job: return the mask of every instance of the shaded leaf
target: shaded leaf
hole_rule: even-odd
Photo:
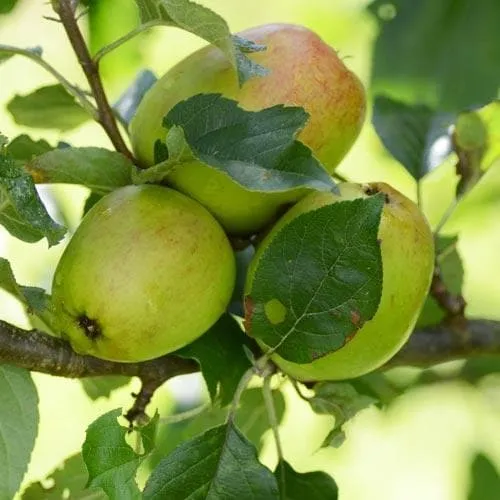
[[[372,120],[376,131],[385,147],[406,169],[415,179],[419,180],[429,172],[441,164],[452,151],[451,140],[448,133],[448,129],[453,122],[453,114],[437,114],[430,108],[424,105],[410,105],[382,96],[377,96],[375,100]]]
[[[39,419],[38,408],[38,398],[37,391],[30,374],[27,370],[4,364],[0,366],[0,498],[5,499],[13,498],[20,485],[28,466],[35,441]]]
[[[473,461],[471,469],[472,479],[472,485],[469,493],[468,500],[497,500],[500,492],[500,476],[499,472],[490,460],[484,454],[478,454]]]
[[[267,412],[261,388],[251,388],[244,391],[240,404],[235,421],[239,428],[245,435],[256,447],[259,452],[262,450],[263,442],[263,436],[270,428]],[[274,402],[278,426],[282,421],[285,410],[285,400],[283,394],[278,390],[273,390],[272,395]]]
[[[177,27],[198,36],[221,49],[228,58],[237,72],[240,84],[252,77],[266,74],[266,70],[261,66],[251,61],[245,54],[266,49],[256,44],[231,35],[229,28],[225,20],[217,14],[205,7],[189,0],[136,0],[140,13],[142,24],[154,21],[159,21],[163,24]]]
[[[89,473],[89,480],[87,487],[99,487],[113,500],[140,499],[141,495],[135,479],[135,475],[141,459],[124,440],[128,429],[119,425],[117,419],[121,414],[121,410],[113,410],[100,417],[88,427],[85,441],[82,447],[82,455]]]
[[[279,499],[278,490],[275,479],[270,471],[258,461],[256,450],[251,444],[231,422],[206,432],[202,435],[180,445],[155,468],[146,484],[142,497],[147,500],[171,498],[182,499],[232,500],[236,498],[242,500],[269,499]]]
[[[243,351],[243,344],[250,345],[250,341],[241,329],[237,321],[228,314],[224,314],[205,334],[190,344],[174,353],[179,356],[194,359],[200,364],[202,373],[207,385],[212,401],[219,399],[222,406],[230,403],[237,386],[242,376],[250,367],[250,362]]]
[[[280,500],[303,500],[307,498],[309,500],[336,500],[338,497],[338,488],[333,478],[324,472],[319,471],[304,473],[297,473],[285,460],[278,463],[274,473],[280,489]]]
[[[13,159],[0,153],[0,204],[2,208],[0,212],[0,223],[14,236],[24,241],[35,242],[46,237],[50,246],[57,244],[64,236],[66,229],[52,220],[39,197],[32,179],[22,168],[17,165]]]
[[[33,128],[52,129],[57,129],[62,131],[66,131],[77,127],[92,118],[60,84],[40,88],[30,94],[23,96],[17,95],[8,103],[7,108],[12,115],[17,124]]]
[[[358,393],[351,383],[329,382],[325,382],[314,385],[315,395],[309,400],[312,410],[319,414],[323,414],[332,415],[335,419],[335,423],[334,427],[325,440],[322,446],[330,446],[339,447],[343,442],[345,437],[342,428],[345,423],[356,415],[360,411],[376,403],[377,399]]]
[[[48,142],[43,139],[36,141],[26,134],[21,134],[10,142],[7,147],[6,150],[9,156],[18,161],[27,162],[31,160],[35,157],[54,149]]]
[[[88,473],[81,454],[75,454],[67,459],[56,469],[49,474],[45,479],[43,484],[40,482],[34,482],[25,490],[22,496],[22,500],[60,500],[64,498],[68,498],[72,500],[107,500],[108,498],[101,489],[96,489],[90,490],[85,488],[88,478]],[[49,483],[48,487],[43,485]]]
[[[382,196],[376,195],[368,198],[335,203],[298,215],[280,230],[265,249],[253,269],[253,279],[245,297],[247,333],[261,340],[287,360],[300,363],[308,363],[342,347],[357,330],[376,313],[380,300],[382,284],[382,266],[380,248],[377,238],[379,222],[384,201]]]
[[[422,0],[418,2],[411,0],[392,0],[396,16],[388,21],[380,20],[380,33],[375,43],[372,82],[374,93],[383,92],[396,99],[411,103],[419,103],[449,111],[458,111],[490,102],[497,97],[500,78],[500,66],[491,62],[500,60],[500,32],[497,25],[500,14],[500,3],[496,0],[485,0],[481,2],[473,2],[450,0]],[[377,16],[383,13],[383,6],[387,4],[386,0],[376,0],[369,5],[369,10]]]
[[[102,195],[110,192],[119,187],[131,184],[131,172],[134,167],[130,161],[122,155],[114,151],[96,147],[68,147],[68,148],[52,150],[35,158],[24,167],[29,174],[37,184],[49,183],[77,184],[86,186],[94,192]]]
[[[199,94],[175,105],[169,112],[163,122],[165,128],[182,127],[185,139],[195,158],[212,167],[225,173],[241,185],[252,191],[285,191],[299,187],[307,187],[327,192],[335,188],[333,180],[304,144],[294,139],[307,122],[308,114],[301,108],[278,105],[256,112],[246,111],[239,107],[237,102],[223,97],[219,94]],[[184,151],[176,142],[177,155],[174,161],[179,161],[179,153]]]
[[[80,381],[84,390],[89,398],[96,400],[101,397],[109,398],[112,392],[116,389],[124,386],[129,383],[130,379],[129,377],[121,376],[100,376],[84,378]]]

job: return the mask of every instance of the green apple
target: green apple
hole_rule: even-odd
[[[378,368],[392,357],[407,340],[413,329],[428,292],[434,267],[434,247],[433,236],[425,217],[414,203],[396,190],[384,183],[359,184],[345,183],[339,185],[340,195],[329,193],[313,193],[304,198],[286,213],[263,240],[250,266],[246,284],[246,294],[250,293],[255,271],[260,257],[281,229],[299,215],[336,202],[361,198],[380,192],[386,196],[378,233],[380,242],[383,271],[383,283],[381,301],[373,318],[365,323],[343,347],[310,363],[300,364],[288,361],[274,353],[271,358],[282,371],[300,381],[339,380],[357,377]],[[266,351],[270,348],[259,342]]]
[[[100,200],[85,216],[59,261],[53,280],[52,299],[59,318],[59,333],[68,339],[77,352],[115,361],[134,362],[155,358],[178,349],[198,338],[215,323],[224,311],[231,297],[235,280],[235,266],[234,253],[222,228],[206,209],[188,197],[171,189],[159,186],[143,185],[120,188]]]
[[[244,109],[256,111],[279,104],[301,106],[309,113],[310,119],[297,138],[309,147],[324,166],[331,173],[350,148],[359,134],[365,115],[365,91],[358,78],[347,68],[334,50],[313,32],[303,27],[285,24],[270,24],[243,31],[239,36],[267,46],[267,51],[251,54],[251,59],[269,69],[269,75],[251,78],[240,89],[235,71],[230,62],[218,48],[208,46],[192,54],[168,71],[147,93],[140,105],[130,127],[132,146],[141,165],[149,166],[154,163],[154,142],[165,137],[167,132],[162,126],[162,119],[175,104],[199,93],[219,93],[238,102]],[[230,234],[249,234],[259,230],[274,218],[282,206],[296,201],[310,191],[305,189],[296,189],[284,192],[265,193],[246,190],[228,176],[199,162],[191,162],[173,171],[169,178],[169,184],[199,201],[213,213]]]

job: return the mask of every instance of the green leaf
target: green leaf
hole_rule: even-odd
[[[436,253],[441,272],[442,281],[450,292],[456,295],[460,295],[462,291],[464,276],[464,270],[462,260],[458,252],[457,243],[458,245],[458,236],[438,236],[436,240]],[[418,319],[417,326],[421,327],[438,324],[445,318],[446,314],[436,301],[434,297],[428,294],[426,301]]]
[[[335,190],[335,185],[331,177],[315,158],[307,147],[294,139],[307,122],[308,115],[302,108],[296,107],[275,106],[256,112],[246,111],[239,107],[237,102],[223,97],[219,94],[198,94],[174,106],[165,118],[163,123],[165,127],[170,128],[175,126],[182,127],[186,141],[195,157],[204,163],[225,173],[241,185],[252,191],[284,191],[299,187],[307,187],[323,191]]]
[[[38,397],[36,388],[28,371],[9,365],[0,365],[0,499],[12,499],[17,492],[28,466],[35,441],[39,419],[38,408]]]
[[[124,386],[129,383],[130,379],[131,378],[117,375],[115,376],[98,376],[81,379],[81,384],[87,395],[87,396],[93,400],[97,400],[101,397],[109,398],[112,392],[116,389]]]
[[[39,482],[32,483],[24,492],[22,496],[22,500],[60,500],[64,498],[68,498],[72,500],[107,500],[108,498],[101,489],[96,489],[90,490],[85,488],[88,478],[88,473],[81,454],[75,454],[64,461],[61,466],[54,470],[46,477],[43,483]],[[43,484],[51,484],[47,487]]]
[[[500,489],[500,476],[499,472],[488,458],[482,454],[478,454],[473,461],[471,469],[472,477],[472,486],[468,496],[468,500],[497,500]]]
[[[125,441],[127,429],[119,425],[117,419],[121,414],[121,410],[113,410],[100,417],[88,427],[86,439],[82,448],[82,455],[89,473],[88,488],[101,487],[111,500],[118,500],[137,499],[141,498],[140,492],[135,479],[136,472],[141,460],[140,456],[135,453]]]
[[[325,382],[314,385],[315,395],[309,400],[312,410],[319,414],[323,414],[332,415],[335,419],[335,423],[334,427],[325,440],[322,447],[331,446],[338,447],[343,443],[345,436],[342,427],[345,423],[356,415],[360,411],[376,403],[376,399],[359,393],[350,383],[332,382]]]
[[[23,162],[27,162],[38,156],[54,149],[48,142],[42,139],[36,141],[26,134],[22,134],[11,141],[6,148],[7,154],[14,159]]]
[[[0,14],[7,14],[9,13],[16,7],[18,0],[3,0],[0,4]]]
[[[424,105],[410,105],[382,96],[377,96],[374,103],[373,118],[373,124],[378,135],[386,148],[406,169],[414,178],[418,180],[442,163],[452,150],[450,137],[447,130],[453,122],[453,115],[441,113],[437,114],[431,109]]]
[[[17,124],[33,128],[54,129],[65,131],[75,128],[92,118],[59,83],[55,85],[42,87],[38,89],[30,94],[23,96],[17,95],[8,103],[7,108],[12,115]]]
[[[122,122],[127,126],[129,125],[142,99],[147,92],[157,80],[155,74],[149,70],[142,70],[137,76],[133,82],[119,98],[117,102],[113,106],[114,111],[119,115]]]
[[[14,236],[24,241],[35,242],[46,237],[50,247],[56,244],[64,237],[66,229],[52,220],[39,197],[33,181],[30,176],[9,157],[0,153],[0,223]]]
[[[300,473],[296,472],[285,460],[279,462],[274,473],[280,489],[280,500],[303,500],[307,498],[307,500],[336,500],[338,497],[338,488],[333,478],[324,472],[316,471],[317,472]]]
[[[50,151],[35,158],[25,166],[25,170],[29,173],[37,184],[48,183],[78,184],[86,186],[94,192],[103,195],[108,193],[119,187],[131,184],[131,178],[133,166],[129,160],[119,153],[102,148],[92,147],[71,147]]]
[[[245,298],[247,333],[261,340],[287,360],[300,363],[308,363],[342,347],[346,342],[363,324],[374,316],[380,300],[382,284],[382,263],[377,234],[384,201],[382,196],[376,195],[368,198],[339,202],[299,215],[280,230],[260,257],[254,271],[254,278]]]
[[[228,314],[224,314],[203,336],[174,353],[181,357],[194,359],[200,364],[202,373],[207,385],[212,401],[219,399],[222,407],[231,402],[233,395],[242,376],[250,367],[250,363],[243,350],[243,345],[250,345],[248,337],[244,334],[236,320]]]
[[[497,27],[500,16],[500,3],[496,0],[484,0],[480,2],[473,2],[450,0],[419,0],[392,0],[396,16],[390,20],[380,20],[380,33],[375,43],[372,79],[372,86],[375,93],[381,92],[408,103],[419,103],[449,111],[459,111],[489,102],[497,97],[500,78],[500,65],[491,62],[500,60],[500,32]],[[369,10],[377,16],[383,17],[383,8],[387,0],[376,0],[369,5]]]
[[[267,73],[263,67],[251,61],[245,54],[251,52],[264,50],[266,48],[237,37],[233,37],[225,20],[209,9],[189,0],[136,0],[140,13],[142,24],[158,21],[165,25],[177,27],[198,36],[221,49],[237,71],[240,85],[253,76],[261,76]]]
[[[202,435],[180,445],[170,455],[163,459],[153,471],[142,494],[145,500],[172,498],[181,499],[233,500],[278,499],[279,495],[275,479],[270,471],[258,461],[256,450],[252,445],[233,424],[229,422],[206,432]]]

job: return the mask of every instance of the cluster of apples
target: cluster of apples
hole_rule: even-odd
[[[173,171],[167,179],[168,186],[152,185],[128,186],[117,190],[101,199],[85,216],[62,256],[54,276],[52,295],[59,319],[58,333],[68,338],[76,351],[115,361],[134,362],[154,358],[172,352],[197,339],[214,324],[227,308],[235,283],[235,259],[228,235],[248,236],[257,233],[270,224],[285,206],[293,205],[261,241],[247,275],[247,291],[251,285],[258,260],[279,230],[299,215],[326,205],[383,192],[386,200],[379,229],[383,267],[383,285],[382,298],[376,315],[341,349],[307,364],[292,363],[273,354],[273,360],[287,373],[300,380],[338,379],[355,377],[378,367],[396,352],[411,332],[428,290],[433,267],[433,239],[426,220],[414,203],[386,184],[340,184],[340,194],[314,192],[305,188],[269,193],[247,190],[222,173],[200,162],[190,162]],[[308,29],[292,25],[272,24],[240,32],[241,37],[266,46],[267,50],[253,54],[252,59],[270,70],[266,76],[253,78],[240,88],[230,61],[215,47],[203,48],[179,63],[151,88],[141,103],[130,128],[134,153],[142,166],[154,165],[154,143],[166,135],[161,120],[175,104],[198,93],[220,93],[235,100],[245,109],[255,111],[278,104],[301,106],[310,114],[310,120],[297,138],[308,146],[330,175],[357,138],[365,116],[365,93],[360,81],[343,63],[334,50]]]

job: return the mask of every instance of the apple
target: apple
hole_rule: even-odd
[[[247,308],[246,315],[251,321],[250,294],[255,272],[260,258],[280,230],[299,215],[340,201],[364,198],[378,192],[384,193],[385,201],[378,233],[380,242],[383,271],[383,284],[381,300],[373,318],[365,323],[341,348],[309,363],[301,364],[288,361],[274,353],[270,357],[280,369],[295,379],[303,381],[338,380],[358,377],[381,366],[399,350],[411,334],[429,290],[434,266],[434,242],[432,233],[425,217],[412,201],[386,183],[357,184],[353,183],[343,183],[339,186],[340,195],[329,193],[313,193],[302,199],[283,216],[263,240],[256,253],[248,272],[245,290]],[[258,341],[265,351],[270,349],[262,341]]]
[[[154,144],[157,139],[164,139],[167,132],[162,126],[163,117],[179,102],[200,93],[219,93],[238,102],[244,109],[256,111],[279,104],[301,106],[309,113],[310,119],[297,138],[309,147],[327,170],[331,173],[350,148],[359,134],[365,115],[365,91],[357,76],[348,69],[335,51],[316,34],[307,28],[286,24],[270,24],[242,31],[239,36],[266,46],[268,50],[251,54],[251,59],[269,69],[267,76],[251,78],[240,89],[235,71],[230,62],[218,48],[209,46],[197,51],[173,67],[150,89],[139,106],[130,126],[131,138],[134,153],[143,166],[154,165]],[[283,206],[295,202],[311,190],[302,188],[281,192],[258,192],[245,189],[225,174],[199,162],[192,162],[172,171],[168,183],[197,200],[210,210],[229,233],[241,235],[255,233],[271,221]]]
[[[105,359],[126,362],[136,362],[154,358],[176,350],[198,338],[217,321],[228,305],[235,284],[235,259],[231,246],[222,228],[206,209],[190,198],[169,188],[152,185],[123,187],[102,198],[85,216],[62,255],[53,278],[52,299],[58,315],[59,334],[68,339],[75,351]]]

